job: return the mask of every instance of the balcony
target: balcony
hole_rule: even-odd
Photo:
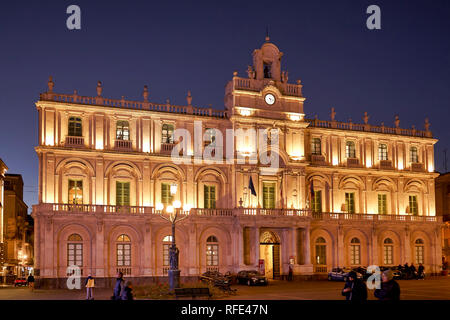
[[[122,151],[132,151],[132,141],[130,140],[115,140],[115,150]]]
[[[379,168],[385,170],[389,170],[393,169],[392,162],[391,160],[380,160],[380,163]]]
[[[325,165],[325,156],[321,155],[317,155],[313,154],[311,156],[311,163],[315,165]]]
[[[347,167],[360,167],[359,163],[359,159],[357,158],[347,158]]]
[[[424,170],[424,165],[421,163],[411,163],[411,171],[416,172],[423,172]]]
[[[84,146],[84,137],[80,136],[66,136],[65,145],[67,147],[80,147]]]
[[[221,217],[228,218],[252,216],[271,217],[293,217],[306,219],[310,219],[314,222],[352,221],[365,223],[378,222],[403,223],[407,222],[420,223],[442,223],[442,216],[395,215],[366,214],[354,213],[313,213],[308,209],[274,209],[252,208],[216,209],[192,208],[189,214],[190,216],[201,217]],[[159,213],[153,207],[145,206],[126,206],[104,205],[76,204],[44,203],[33,206],[33,214],[41,214],[39,213],[47,214],[51,213],[58,214],[96,214],[119,215],[142,215],[159,216]]]
[[[162,143],[161,146],[161,154],[171,154],[171,153],[173,149],[176,144],[174,143]]]

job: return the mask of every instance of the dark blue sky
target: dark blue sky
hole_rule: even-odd
[[[290,83],[301,78],[306,99],[305,108],[306,116],[328,119],[330,107],[335,106],[338,120],[360,122],[364,111],[368,111],[371,123],[393,126],[394,114],[399,114],[401,127],[422,129],[425,116],[429,118],[434,136],[441,140],[436,147],[436,168],[443,171],[443,150],[449,146],[450,56],[450,1],[375,0],[291,1],[204,1],[200,2],[144,1],[83,1],[34,1],[3,1],[0,7],[0,156],[10,168],[9,173],[22,173],[25,183],[25,201],[30,207],[37,202],[38,160],[33,147],[37,145],[37,112],[34,105],[40,92],[45,92],[48,75],[54,75],[55,92],[72,93],[75,88],[80,95],[94,95],[97,81],[103,81],[105,97],[140,99],[144,83],[149,85],[151,102],[164,102],[169,97],[172,104],[185,104],[186,91],[191,89],[194,105],[223,108],[224,86],[235,70],[244,77],[247,65],[251,63],[251,52],[263,44],[266,26],[269,25],[271,39],[285,54],[282,67],[289,70]],[[80,5],[82,13],[82,30],[72,32],[66,28],[66,8],[72,4]],[[381,30],[371,31],[366,28],[366,7],[375,3],[381,7]]]

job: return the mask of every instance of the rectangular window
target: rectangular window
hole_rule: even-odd
[[[116,184],[116,205],[125,206],[129,206],[130,204],[130,182],[121,182],[117,181]]]
[[[418,215],[418,209],[417,196],[415,195],[410,195],[409,198],[409,202],[410,214],[414,215]]]
[[[116,139],[119,140],[124,140],[128,141],[129,139],[129,125],[128,121],[117,121],[116,126]]]
[[[352,141],[347,141],[346,144],[346,157],[349,158],[356,158],[356,150],[355,143]]]
[[[385,144],[380,144],[378,150],[379,160],[388,160],[387,145]]]
[[[418,155],[418,151],[417,147],[411,147],[410,150],[410,161],[413,163],[417,163],[419,162]]]
[[[311,144],[311,154],[314,155],[321,155],[321,139],[319,138],[313,138]]]
[[[422,246],[416,246],[415,249],[415,263],[418,264],[423,264],[424,262],[424,247]]]
[[[166,183],[161,183],[161,202],[166,205],[171,204],[172,204],[173,198],[170,191],[170,184]]]
[[[312,211],[318,213],[322,212],[322,208],[321,204],[322,204],[321,190],[317,190],[319,191],[314,191],[314,195],[312,198],[312,202],[311,207]]]
[[[166,267],[170,265],[169,249],[171,245],[172,244],[163,244],[163,266],[167,266]]]
[[[353,193],[345,193],[345,202],[346,212],[351,213],[355,213],[355,194]]]
[[[173,138],[174,126],[171,124],[163,124],[162,129],[162,143],[167,144],[171,144],[174,142]]]
[[[81,243],[68,243],[67,248],[68,249],[67,260],[68,266],[76,265],[77,266],[82,267],[83,265],[83,244]]]
[[[205,136],[204,146],[209,146],[207,145],[215,146],[216,140],[216,134],[215,129],[207,128],[206,127],[204,136]]]
[[[131,266],[131,244],[129,243],[122,244],[124,243],[120,244],[117,244],[117,266],[119,267],[123,267],[123,266],[127,267]]]
[[[216,197],[215,186],[210,186],[204,185],[204,208],[211,209],[215,209],[216,205]]]
[[[354,265],[360,265],[360,245],[351,245],[350,247],[351,253],[350,251],[351,260],[351,264]]]
[[[83,181],[81,180],[69,180],[68,183],[68,203],[71,204],[83,204]]]
[[[263,208],[266,209],[274,209],[275,207],[275,183],[271,183],[265,182],[263,184]]]
[[[383,249],[384,251],[384,257],[383,261],[385,265],[392,265],[393,263],[393,246],[391,245],[384,245]]]
[[[78,117],[71,117],[69,118],[68,127],[68,136],[82,136],[82,119]]]
[[[326,245],[316,245],[316,264],[321,265],[326,265]]]
[[[207,266],[218,266],[218,258],[219,260],[218,253],[218,244],[207,244],[206,253],[206,258]]]
[[[378,194],[378,213],[381,214],[387,214],[387,195],[385,194]]]

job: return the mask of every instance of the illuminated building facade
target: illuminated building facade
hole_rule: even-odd
[[[288,83],[288,73],[281,68],[282,52],[267,38],[262,47],[253,51],[253,66],[249,66],[246,77],[239,77],[236,71],[225,88],[225,110],[193,107],[191,93],[187,97],[187,106],[149,103],[149,91],[145,86],[142,101],[116,100],[102,97],[102,83],[98,83],[96,97],[79,96],[76,91],[72,94],[56,94],[52,79],[36,104],[39,115],[39,146],[35,147],[39,158],[39,204],[32,207],[35,224],[35,267],[40,278],[65,278],[68,264],[80,265],[84,275],[90,273],[99,278],[111,278],[120,270],[130,277],[161,277],[167,274],[171,227],[156,211],[177,201],[183,208],[190,207],[189,218],[177,225],[177,244],[180,249],[181,276],[196,276],[208,270],[231,271],[262,268],[269,278],[286,275],[291,263],[296,277],[322,274],[334,267],[423,263],[428,272],[438,272],[441,258],[441,221],[435,214],[434,185],[434,140],[426,119],[425,130],[401,129],[397,117],[394,127],[370,125],[366,113],[362,123],[338,122],[332,108],[330,120],[305,119],[301,80]],[[236,131],[240,129],[272,129],[264,135],[264,141],[277,141],[278,147],[270,147],[243,131],[229,140],[226,129]],[[232,161],[215,162],[201,156],[210,144],[214,146],[213,156],[232,153]],[[186,152],[188,163],[176,163],[171,155],[173,149],[181,145]],[[251,157],[266,151],[279,163],[275,168]],[[176,129],[185,129],[194,139],[176,140]]]

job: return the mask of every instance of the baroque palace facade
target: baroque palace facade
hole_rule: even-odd
[[[36,104],[39,115],[39,145],[35,148],[39,158],[39,204],[32,206],[35,225],[35,273],[41,279],[66,278],[68,265],[80,265],[84,277],[89,273],[98,278],[113,278],[118,270],[131,277],[148,279],[165,276],[169,267],[168,250],[171,238],[171,227],[157,209],[178,202],[189,212],[189,217],[176,225],[176,238],[180,253],[181,277],[196,276],[208,270],[236,272],[243,269],[262,269],[270,279],[287,274],[291,263],[295,276],[325,273],[335,267],[423,263],[428,273],[440,271],[441,258],[441,219],[435,215],[434,178],[434,140],[426,119],[424,131],[400,128],[398,116],[394,127],[370,125],[366,113],[362,124],[336,121],[333,108],[330,121],[304,118],[302,82],[288,83],[288,73],[281,70],[282,52],[266,37],[266,42],[253,52],[253,65],[248,68],[248,77],[239,77],[236,72],[225,88],[225,111],[194,107],[189,92],[186,106],[150,103],[148,89],[144,86],[143,101],[106,99],[102,95],[102,83],[98,83],[96,97],[54,93],[52,79]],[[233,139],[220,139],[217,129],[225,138],[227,129],[271,129],[264,139],[271,139],[271,132],[278,132],[278,148],[265,148],[280,163],[275,169],[252,158],[263,151],[263,146],[249,135],[239,134]],[[209,144],[217,149],[211,153],[218,160],[221,150],[231,150],[231,161],[215,161],[198,157]],[[200,140],[175,140],[174,131],[181,128],[204,137]],[[190,163],[176,163],[171,156],[173,148],[184,147]]]

